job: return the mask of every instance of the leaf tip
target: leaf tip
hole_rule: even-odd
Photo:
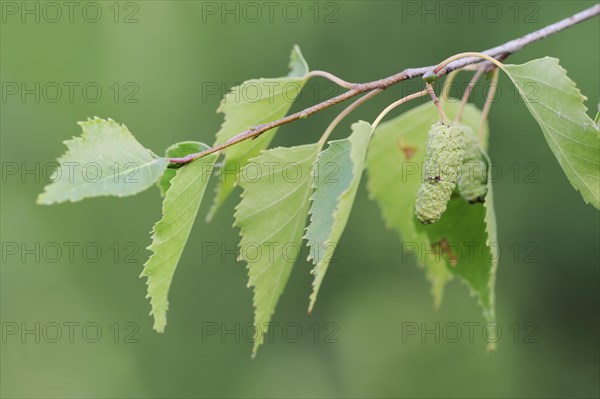
[[[46,198],[45,191],[38,195],[35,201],[36,204],[39,205],[50,205],[51,203]]]
[[[163,334],[165,329],[166,324],[165,322],[161,322],[155,321],[153,328],[157,333]]]
[[[307,316],[312,316],[312,314],[316,298],[314,299],[313,299],[311,294],[310,303],[307,312]]]

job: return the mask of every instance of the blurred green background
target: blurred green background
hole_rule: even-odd
[[[497,315],[502,334],[496,353],[486,354],[481,311],[457,279],[448,286],[442,308],[434,310],[427,283],[412,257],[405,261],[397,234],[386,230],[376,205],[361,188],[337,255],[324,283],[313,316],[306,315],[311,278],[309,262],[298,261],[272,321],[282,323],[254,360],[250,359],[251,345],[242,334],[253,318],[245,267],[231,254],[208,256],[202,246],[212,242],[232,251],[239,236],[232,226],[236,194],[209,225],[202,221],[210,202],[205,200],[172,284],[167,331],[162,335],[153,332],[144,280],[137,278],[148,255],[149,231],[160,215],[160,198],[156,188],[127,199],[103,198],[49,207],[35,206],[35,198],[46,183],[44,167],[65,151],[62,141],[81,132],[75,122],[96,115],[125,123],[142,144],[160,154],[174,141],[197,140],[212,143],[223,117],[215,112],[224,90],[249,78],[283,76],[291,47],[299,44],[311,68],[328,70],[351,82],[377,79],[409,67],[433,64],[457,52],[483,50],[552,23],[596,3],[591,1],[479,2],[471,15],[462,2],[427,2],[373,1],[254,3],[181,1],[75,2],[72,17],[62,2],[2,2],[1,47],[1,155],[2,159],[1,226],[1,397],[599,397],[599,215],[571,187],[533,120],[505,77],[501,77],[501,94],[491,113],[491,156],[503,173],[495,187],[501,256],[497,282]],[[506,62],[520,63],[547,55],[557,57],[588,99],[586,104],[595,115],[599,97],[600,21],[599,17],[525,48]],[[280,129],[273,145],[292,145],[315,141],[342,106]],[[350,122],[360,119],[372,121],[382,108],[415,85],[415,81],[390,89],[355,112],[334,134],[338,138],[347,134]],[[452,344],[452,330],[439,337],[402,334],[408,324],[432,329],[480,322],[470,343],[464,326],[462,339]],[[323,79],[310,80],[294,111],[335,93]],[[40,245],[40,260],[22,250]],[[484,91],[475,87],[474,101],[481,105]],[[34,333],[22,335],[23,329],[34,329],[39,323],[39,343]],[[67,243],[78,243],[70,260]],[[64,89],[58,99],[52,81]],[[67,323],[76,323],[71,341]],[[63,336],[53,343],[57,324]],[[15,243],[20,249],[15,256],[9,250]],[[209,336],[207,329],[216,326],[218,333]],[[242,336],[229,332],[237,326]],[[103,94],[95,101],[97,86]],[[22,88],[35,92],[22,96]],[[56,245],[64,251],[57,258]],[[75,87],[69,99],[68,85]]]

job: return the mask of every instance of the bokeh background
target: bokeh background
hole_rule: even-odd
[[[160,198],[156,188],[126,199],[102,198],[49,207],[35,206],[35,198],[45,185],[46,165],[65,151],[62,141],[81,132],[75,122],[96,115],[125,123],[142,144],[160,154],[173,142],[192,139],[211,143],[223,117],[215,112],[224,90],[249,78],[284,76],[291,46],[299,44],[311,68],[328,70],[350,81],[369,81],[410,67],[433,64],[454,53],[487,49],[593,5],[594,1],[478,2],[471,15],[464,3],[387,1],[275,2],[272,17],[265,2],[207,2],[194,1],[76,2],[71,18],[62,2],[2,2],[1,47],[1,150],[2,164],[1,221],[1,396],[8,397],[597,397],[599,393],[599,215],[571,187],[544,140],[541,131],[503,75],[500,82],[501,96],[491,111],[491,156],[502,172],[495,189],[501,256],[497,282],[497,315],[502,334],[496,353],[486,353],[481,312],[457,279],[448,286],[442,307],[435,311],[423,273],[413,258],[405,259],[398,236],[385,228],[376,204],[368,199],[363,182],[337,255],[323,285],[314,315],[306,315],[311,278],[309,262],[298,261],[273,319],[280,326],[254,360],[244,332],[253,316],[245,268],[230,252],[207,256],[205,243],[216,243],[231,252],[239,239],[232,218],[237,192],[210,225],[203,222],[210,201],[205,200],[172,284],[167,329],[162,336],[153,331],[144,281],[138,277],[148,255],[149,231],[160,215]],[[585,95],[592,115],[599,101],[600,23],[599,17],[527,47],[507,61],[515,64],[548,55],[558,58]],[[273,144],[286,146],[315,141],[341,106],[281,129]],[[416,86],[393,87],[355,112],[335,133],[336,138],[346,136],[350,122],[360,119],[372,121],[384,106]],[[322,79],[311,80],[293,111],[339,92]],[[402,334],[408,324],[440,331],[440,339]],[[457,343],[449,342],[453,335],[448,323],[461,324],[463,337]],[[39,82],[38,94],[10,94],[13,87],[34,89]],[[485,92],[477,85],[472,100],[480,105]],[[465,323],[478,323],[471,343]],[[39,245],[40,260],[23,251]],[[51,87],[54,81],[64,89],[59,99]],[[41,333],[22,334],[24,329],[35,329],[37,322]],[[14,242],[21,248],[15,256],[8,249]],[[101,87],[102,95],[96,102],[94,87]],[[68,244],[78,245],[70,259]],[[63,335],[54,343],[57,324]],[[57,245],[64,251],[59,257],[53,250]],[[71,99],[66,85],[75,87]]]

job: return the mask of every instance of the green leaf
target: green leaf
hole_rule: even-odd
[[[225,114],[225,118],[220,130],[216,135],[215,145],[222,144],[236,135],[252,127],[279,119],[286,115],[305,83],[308,66],[302,55],[298,46],[294,46],[291,53],[289,65],[290,71],[286,77],[278,78],[249,80],[234,88],[223,99],[218,111]],[[278,128],[274,128],[255,139],[242,142],[228,148],[223,151],[225,158],[220,170],[220,175],[213,204],[207,216],[209,222],[231,193],[237,181],[240,170],[251,158],[258,156],[263,149],[267,148]]]
[[[187,141],[176,143],[167,148],[165,158],[181,158],[193,153],[197,153],[209,148],[206,144],[194,141]],[[159,189],[162,197],[164,197],[170,185],[170,181],[176,174],[177,168],[167,168],[157,183]]]
[[[428,279],[432,282],[432,292],[436,306],[440,305],[445,284],[455,275],[459,276],[469,287],[483,309],[486,320],[491,321],[494,317],[494,288],[495,272],[498,259],[496,252],[497,247],[496,230],[491,184],[488,180],[488,193],[484,204],[469,204],[458,195],[451,199],[442,218],[435,224],[423,225],[417,221],[414,215],[414,205],[418,189],[421,183],[422,167],[425,156],[425,144],[429,127],[439,120],[439,115],[431,102],[417,107],[378,127],[373,135],[367,156],[368,186],[371,197],[378,202],[387,226],[394,229],[403,237],[403,255],[416,254],[418,262],[426,267]],[[477,131],[481,114],[474,106],[467,105],[462,122]],[[451,117],[457,112],[459,105],[455,102],[446,105],[446,113]],[[487,128],[484,132],[484,148],[487,147]]]
[[[248,263],[249,279],[248,286],[254,286],[254,298],[256,335],[253,350],[253,357],[262,343],[272,315],[288,280],[292,267],[300,253],[302,236],[307,218],[313,180],[311,173],[312,166],[318,156],[319,146],[315,144],[286,148],[280,147],[263,151],[259,157],[253,159],[240,173],[240,184],[243,188],[242,199],[236,209],[234,225],[240,228],[240,258]]]
[[[495,272],[498,260],[498,247],[491,178],[489,173],[488,178],[488,191],[484,203],[470,204],[461,197],[456,196],[450,200],[446,211],[438,223],[427,225],[415,223],[417,231],[427,237],[424,248],[434,251],[423,251],[420,256],[433,262],[444,262],[451,272],[461,278],[469,287],[472,295],[477,296],[478,301],[483,310],[485,319],[490,322],[494,321],[494,290]],[[488,159],[488,171],[491,166]]]
[[[105,120],[96,117],[79,123],[83,132],[81,136],[65,141],[67,152],[57,160],[59,164],[53,176],[54,181],[45,187],[44,192],[38,196],[37,203],[46,205],[68,201],[75,202],[86,198],[112,195],[120,197],[137,194],[151,186],[160,178],[168,164],[167,160],[159,157],[141,145],[128,130],[125,125],[120,125],[112,119]]]
[[[495,322],[495,278],[499,257],[495,215],[493,205],[493,197],[491,176],[488,176],[488,192],[484,203],[470,204],[460,197],[453,198],[449,203],[446,211],[438,223],[427,225],[416,224],[417,231],[426,237],[423,241],[416,241],[421,245],[418,255],[427,262],[445,264],[447,268],[467,285],[472,296],[476,297],[478,303],[482,309],[486,322]],[[495,337],[489,336],[488,350],[493,350],[495,346]],[[489,329],[488,334],[495,331]]]
[[[152,310],[150,314],[154,316],[154,329],[159,332],[163,332],[166,324],[166,312],[168,308],[168,293],[174,272],[188,238],[217,156],[210,155],[192,162],[178,169],[175,176],[171,179],[169,188],[164,199],[162,209],[162,219],[154,225],[152,232],[152,243],[148,248],[153,253],[145,264],[144,269],[141,276],[147,277],[148,293],[151,302]]]
[[[559,65],[559,59],[546,57],[520,65],[506,65],[502,67],[514,83],[532,115],[539,124],[550,147],[573,187],[580,192],[585,202],[590,203],[600,210],[600,131],[588,114],[583,102],[586,98],[580,92],[573,81],[569,79],[564,68]]]
[[[320,154],[314,168],[316,172],[314,185],[315,191],[311,198],[312,202],[310,224],[307,229],[305,237],[310,248],[309,260],[313,260],[315,267],[312,272],[314,275],[313,290],[310,296],[309,313],[312,312],[322,282],[330,262],[349,217],[362,174],[367,147],[371,134],[371,127],[369,123],[361,121],[352,125],[352,133],[348,138],[329,142],[329,147]]]

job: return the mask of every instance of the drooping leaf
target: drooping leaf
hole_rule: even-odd
[[[216,135],[215,145],[222,144],[237,134],[252,127],[279,119],[286,115],[305,83],[308,66],[302,55],[298,46],[294,46],[290,56],[289,67],[290,71],[287,77],[249,80],[233,88],[224,98],[217,112],[225,113],[225,118],[220,130]],[[240,170],[251,158],[258,156],[263,149],[267,148],[277,130],[276,128],[262,134],[258,138],[239,143],[224,150],[224,161],[220,169],[219,179],[213,204],[207,216],[209,222],[231,193],[237,181]]]
[[[59,164],[53,176],[53,182],[46,186],[43,193],[38,196],[37,203],[46,205],[68,201],[75,202],[86,198],[111,195],[121,197],[137,194],[151,186],[160,178],[167,166],[168,160],[159,157],[141,145],[128,130],[125,125],[120,125],[112,119],[105,120],[96,117],[79,123],[83,132],[81,136],[65,141],[68,151],[57,160]]]
[[[506,65],[502,67],[514,83],[529,110],[540,126],[551,149],[573,187],[580,192],[585,202],[590,203],[600,210],[600,135],[598,127],[587,113],[587,109],[583,103],[585,99],[573,81],[569,79],[564,68],[559,65],[559,59],[546,57],[518,65]]]
[[[444,258],[449,269],[452,273],[461,277],[471,289],[473,294],[477,296],[487,321],[494,321],[493,297],[494,293],[491,285],[495,276],[492,272],[496,267],[498,259],[496,252],[498,248],[493,200],[492,185],[488,174],[488,192],[483,204],[479,203],[471,204],[459,196],[455,196],[450,200],[447,210],[438,223],[427,225],[415,223],[417,231],[427,236],[429,247],[423,246],[427,251],[422,252],[424,259],[429,259],[433,262],[439,262]]]
[[[152,243],[148,248],[153,253],[145,264],[142,276],[147,277],[148,293],[152,307],[151,314],[154,318],[154,329],[159,332],[163,332],[166,324],[166,314],[168,307],[168,293],[175,269],[185,246],[201,202],[217,156],[210,155],[192,162],[178,169],[175,176],[170,180],[170,186],[163,201],[162,212],[162,219],[154,225],[152,232]]]
[[[497,249],[496,230],[491,184],[488,180],[488,192],[484,203],[470,204],[457,195],[451,199],[442,218],[436,224],[422,225],[414,215],[414,205],[418,189],[421,183],[427,133],[432,124],[439,121],[439,116],[434,106],[429,103],[417,107],[378,127],[373,134],[367,157],[368,187],[371,197],[378,202],[387,226],[397,231],[403,239],[402,248],[404,255],[415,255],[419,264],[425,265],[428,278],[433,286],[432,291],[436,305],[440,304],[445,284],[456,274],[467,284],[482,306],[486,320],[494,320],[494,288],[495,272],[498,258],[495,253]],[[480,119],[480,111],[468,104],[463,115],[463,123],[477,131]],[[451,117],[457,112],[458,103],[447,103],[445,112]],[[483,148],[487,148],[487,128],[484,132]]]
[[[184,157],[190,154],[197,153],[209,148],[206,144],[194,141],[186,141],[182,142],[176,143],[167,148],[165,158],[179,158]],[[164,197],[170,185],[170,181],[176,174],[177,169],[167,168],[157,183],[159,189],[162,197]]]
[[[311,198],[312,202],[310,223],[307,229],[305,237],[310,248],[309,260],[313,260],[315,267],[312,272],[314,275],[313,290],[310,296],[309,312],[312,312],[322,282],[334,252],[348,220],[362,174],[367,147],[371,134],[371,127],[369,123],[361,121],[352,125],[352,133],[348,138],[329,142],[329,147],[321,153],[315,166],[315,180],[314,184],[315,192]]]
[[[240,259],[246,261],[248,266],[249,280],[248,286],[254,286],[254,298],[256,335],[253,350],[253,356],[263,341],[271,317],[288,280],[291,271],[301,249],[302,236],[307,218],[313,180],[311,169],[318,155],[319,148],[317,143],[289,148],[280,147],[264,151],[243,169],[240,175],[240,184],[243,188],[242,199],[236,209],[234,225],[240,228]]]

